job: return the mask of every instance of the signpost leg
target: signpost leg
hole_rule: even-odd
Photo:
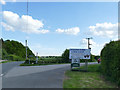
[[[29,60],[29,65],[30,63],[30,58]]]
[[[79,71],[80,69],[80,58],[79,60]]]
[[[72,65],[73,67],[72,63],[73,59],[71,59],[71,72],[72,70]]]
[[[87,64],[86,72],[88,69],[88,60],[86,60]]]
[[[85,60],[85,68],[86,72],[88,68],[88,62],[89,61]]]

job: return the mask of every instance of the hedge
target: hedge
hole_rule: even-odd
[[[49,60],[38,60],[38,63],[36,64],[49,64],[60,63],[64,63],[64,59],[63,61],[60,57],[59,59],[55,59],[51,60],[53,59]],[[37,62],[34,60],[30,60],[30,64],[33,63],[35,64]],[[28,64],[29,64],[29,60],[26,60],[25,63]]]
[[[102,75],[108,76],[106,77],[113,81],[117,83],[119,87],[120,85],[120,41],[111,41],[110,43],[105,45],[101,52],[101,72],[104,74]]]
[[[10,55],[7,56],[8,61],[9,60],[16,61],[22,61],[26,60],[18,56],[10,54]]]

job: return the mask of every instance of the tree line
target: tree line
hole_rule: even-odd
[[[2,55],[1,59],[5,60],[5,59],[9,60],[13,60],[18,61],[25,60],[26,54],[26,47],[21,43],[17,41],[11,40],[5,40],[5,41],[2,39],[0,39],[2,50],[1,48]],[[27,47],[27,53],[29,58],[29,55],[33,55],[31,56],[35,57],[34,53],[28,48],[30,47]]]
[[[2,48],[0,51],[2,52],[0,52],[2,56],[1,55],[1,59],[6,60],[10,60],[19,61],[26,60],[26,47],[21,43],[17,41],[11,40],[3,40],[2,38],[0,39],[1,45],[0,47]],[[46,63],[54,63],[52,62],[57,63],[70,63],[71,61],[69,59],[69,49],[66,49],[62,54],[61,56],[54,56],[40,57],[39,58],[40,61],[38,62],[43,63],[41,62]],[[36,60],[35,57],[34,53],[29,49],[31,48],[27,47],[27,53],[28,57],[27,55],[28,59],[30,59],[32,64],[32,62],[36,62],[34,61]],[[93,57],[89,60],[90,62],[95,61],[95,56],[93,55],[90,56]],[[81,62],[84,62],[84,60],[81,60]],[[31,56],[33,57],[30,57]],[[28,64],[28,61],[27,62]]]

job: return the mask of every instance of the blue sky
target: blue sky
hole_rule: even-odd
[[[92,45],[92,53],[96,55],[99,55],[101,50],[105,44],[105,43],[110,41],[111,40],[116,40],[117,38],[117,32],[118,12],[118,3],[116,2],[110,2],[112,3],[104,2],[81,2],[77,3],[69,2],[64,3],[60,2],[50,2],[52,3],[47,2],[43,3],[44,2],[29,2],[28,15],[28,17],[24,17],[27,15],[26,2],[10,2],[3,5],[2,6],[3,17],[2,22],[2,27],[3,25],[2,32],[2,36],[4,40],[8,40],[7,39],[19,41],[24,44],[26,38],[28,41],[28,45],[34,53],[38,52],[40,56],[55,55],[61,55],[66,48],[87,48],[87,43],[85,39],[85,38],[90,37],[94,37],[91,41]],[[25,22],[26,18],[27,18],[29,24],[26,29],[24,28],[27,23]]]

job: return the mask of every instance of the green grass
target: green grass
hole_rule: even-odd
[[[63,84],[63,88],[115,88],[118,87],[114,84],[110,82],[104,80],[103,76],[101,75],[99,71],[100,67],[100,65],[98,64],[94,65],[89,65],[88,68],[88,72],[76,71],[67,71],[65,72],[65,76]],[[84,69],[84,67],[81,67],[81,69]]]
[[[8,61],[4,61],[0,63],[0,64],[3,63],[14,62],[16,61],[8,60]]]
[[[93,65],[88,65],[87,73],[88,72],[100,72],[100,64],[97,64]],[[81,68],[76,68],[78,67],[71,69],[74,71],[75,70],[82,71],[86,71],[86,66],[84,65],[84,66],[79,67]]]

